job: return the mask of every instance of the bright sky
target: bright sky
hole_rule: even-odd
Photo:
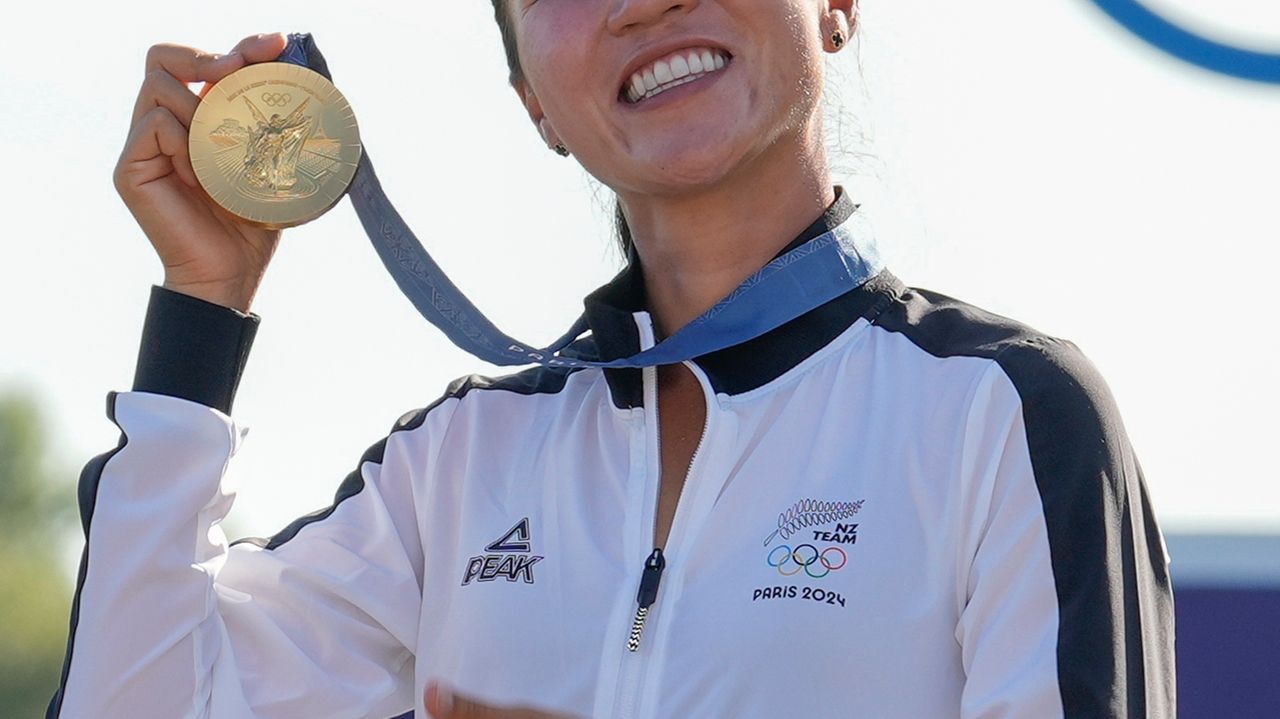
[[[845,159],[846,183],[878,218],[879,241],[896,275],[1074,340],[1099,366],[1115,392],[1166,528],[1280,529],[1280,471],[1274,461],[1280,400],[1280,340],[1271,328],[1279,242],[1280,88],[1223,78],[1167,59],[1118,28],[1088,1],[940,3],[929,0],[864,1],[860,65],[851,51],[838,62],[843,111],[869,134],[844,131]],[[583,296],[615,272],[605,201],[578,166],[545,150],[509,89],[488,2],[293,3],[204,2],[69,3],[28,3],[10,17],[0,48],[0,102],[7,130],[0,137],[0,195],[6,224],[0,260],[0,383],[31,388],[42,398],[57,434],[55,449],[70,469],[114,445],[118,435],[103,413],[105,392],[129,387],[149,286],[162,277],[153,253],[110,184],[149,45],[165,40],[224,51],[246,34],[277,30],[313,32],[358,117],[364,142],[392,199],[455,280],[504,330],[533,342],[551,341],[578,315]],[[231,470],[240,487],[233,532],[264,534],[329,501],[340,480],[404,411],[431,402],[456,375],[494,371],[456,349],[412,310],[382,269],[345,201],[317,222],[288,232],[254,309],[264,318],[234,414],[253,431]],[[1251,46],[1280,51],[1280,4],[1249,1],[1162,0],[1151,5]]]

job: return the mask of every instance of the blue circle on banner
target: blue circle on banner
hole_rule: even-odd
[[[1280,84],[1280,54],[1263,52],[1229,45],[1198,34],[1167,19],[1143,5],[1139,0],[1091,0],[1103,11],[1124,27],[1147,42],[1173,56],[1206,69],[1243,79]]]

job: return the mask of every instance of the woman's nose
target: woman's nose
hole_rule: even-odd
[[[619,35],[645,27],[655,25],[675,15],[686,13],[698,5],[700,0],[613,0],[607,23],[609,32]]]

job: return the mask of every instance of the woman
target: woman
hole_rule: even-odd
[[[185,154],[186,128],[197,101],[183,81],[214,81],[247,63],[276,58],[284,38],[256,35],[222,57],[174,46],[154,47],[115,184],[166,265],[165,287],[154,289],[133,391],[112,396],[111,415],[125,437],[118,449],[88,464],[82,488],[88,539],[64,681],[51,716],[386,717],[414,708],[437,717],[1053,717],[1173,716],[1172,600],[1163,545],[1132,450],[1103,381],[1074,346],[939,294],[908,288],[886,271],[758,338],[659,369],[533,369],[504,378],[463,378],[432,405],[404,416],[340,486],[333,507],[298,520],[273,538],[226,544],[216,524],[231,505],[220,478],[242,435],[228,414],[257,322],[247,313],[279,235],[231,221],[202,198]],[[548,147],[575,159],[618,195],[631,257],[626,271],[586,299],[591,335],[575,349],[605,360],[631,355],[684,327],[773,258],[859,223],[859,205],[831,180],[820,121],[824,54],[841,52],[858,26],[854,0],[495,0],[514,89]]]

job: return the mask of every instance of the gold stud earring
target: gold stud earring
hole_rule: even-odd
[[[831,41],[835,49],[838,50],[842,48],[845,42],[845,38],[843,32],[840,30],[836,30],[831,37]]]

